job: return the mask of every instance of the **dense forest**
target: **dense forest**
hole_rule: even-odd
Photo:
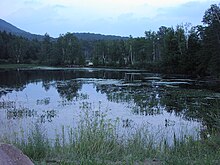
[[[42,41],[36,39],[32,40],[21,37],[5,32],[0,32],[0,64],[11,63],[23,63],[44,65],[53,66],[85,66],[89,64],[98,67],[104,66],[107,67],[125,67],[143,69],[147,69],[153,71],[171,73],[178,73],[189,74],[197,76],[203,76],[207,75],[216,76],[220,76],[220,5],[213,4],[206,10],[202,19],[203,25],[193,26],[188,23],[176,26],[175,28],[162,26],[156,31],[145,31],[145,37],[133,38],[133,37],[111,40],[93,40],[79,39],[72,33],[68,33],[61,35],[56,39],[52,39],[46,32]]]

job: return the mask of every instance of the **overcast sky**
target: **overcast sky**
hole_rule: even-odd
[[[131,35],[135,37],[140,36],[144,36],[144,32],[148,30],[157,31],[160,26],[172,26],[174,27],[178,24],[183,24],[187,22],[196,25],[200,24],[205,11],[205,10],[209,8],[211,4],[219,4],[220,1],[214,0],[0,0],[0,18],[1,18],[26,31],[37,34],[44,34],[47,32],[50,36],[56,37],[67,32],[87,32],[127,36]]]

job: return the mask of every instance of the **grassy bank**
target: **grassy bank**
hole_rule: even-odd
[[[0,64],[0,69],[12,69],[27,68],[31,68],[36,67],[39,65],[31,64]]]
[[[87,113],[80,118],[79,125],[75,128],[62,128],[62,133],[57,135],[53,140],[47,138],[43,130],[39,125],[35,125],[35,127],[26,139],[16,139],[10,142],[19,148],[35,162],[35,164],[59,164],[63,165],[76,164],[176,164],[220,164],[220,140],[216,132],[205,138],[195,140],[191,137],[184,137],[178,140],[174,135],[174,145],[168,145],[166,138],[158,142],[152,134],[145,128],[136,129],[133,133],[128,136],[124,137],[117,134],[118,121],[111,121],[106,118],[105,114],[91,115]]]

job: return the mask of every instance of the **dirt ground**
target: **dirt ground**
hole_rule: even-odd
[[[11,145],[7,144],[0,144],[0,165],[34,165],[32,161],[25,155],[22,152],[22,151]]]

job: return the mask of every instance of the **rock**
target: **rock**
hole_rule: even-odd
[[[25,155],[22,152],[22,151],[11,145],[7,144],[0,144],[0,165],[34,165],[32,161]]]

